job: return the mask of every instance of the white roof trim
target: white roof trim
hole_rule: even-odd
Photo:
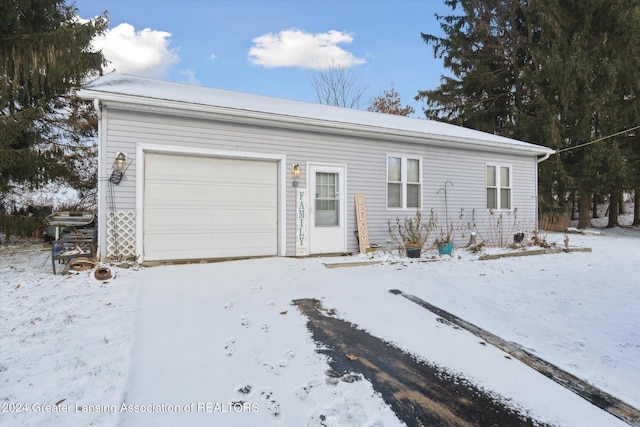
[[[217,116],[222,120],[257,123],[262,122],[271,126],[321,127],[321,131],[348,134],[366,134],[377,138],[410,140],[427,144],[456,146],[463,148],[536,155],[546,155],[555,151],[545,147],[433,120],[419,119],[323,105],[177,83],[112,73],[101,77],[85,86],[77,95],[86,99],[98,99],[107,105],[118,108],[164,112],[170,114],[180,111],[189,112],[193,115],[200,113]]]

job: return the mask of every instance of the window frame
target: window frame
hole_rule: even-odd
[[[493,210],[494,211],[513,211],[513,191],[512,172],[513,168],[511,164],[491,163],[486,163],[485,166],[485,206],[487,211]],[[496,208],[489,207],[488,196],[489,189],[496,189]],[[495,186],[488,186],[488,171],[489,167],[495,167],[496,175],[495,180]],[[502,190],[509,190],[508,208],[502,208]],[[501,173],[502,168],[508,168],[508,185],[504,186],[502,182]]]
[[[391,153],[387,153],[385,157],[385,183],[386,205],[386,210],[409,210],[422,209],[423,203],[423,157],[415,155],[404,155]],[[401,188],[401,206],[389,206],[389,184],[400,184]],[[400,158],[400,181],[389,181],[389,164],[390,158]],[[417,184],[419,188],[418,195],[418,207],[407,207],[408,185],[415,185]],[[408,182],[408,169],[407,165],[409,160],[413,160],[418,161],[418,182]]]
[[[317,195],[318,186],[320,186],[320,197],[316,196],[314,199],[314,206],[316,213],[313,219],[316,227],[340,227],[340,204],[341,200],[340,193],[340,173],[336,172],[316,171],[315,183],[316,187],[313,192]],[[336,212],[336,224],[318,224],[317,212]],[[318,182],[318,175],[329,177],[330,176],[334,176],[335,178],[333,183],[329,182],[323,182],[322,178]],[[322,195],[322,188],[333,190],[333,194]],[[333,209],[329,207],[333,205]],[[319,202],[320,208],[318,205]]]

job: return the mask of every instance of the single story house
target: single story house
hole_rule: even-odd
[[[93,100],[99,117],[98,185],[99,255],[101,259],[134,257],[141,261],[189,260],[263,256],[298,256],[359,251],[355,195],[364,195],[369,243],[386,244],[389,220],[414,216],[418,209],[427,217],[433,208],[444,228],[446,215],[460,234],[476,226],[480,234],[491,232],[492,219],[498,212],[512,217],[517,208],[517,221],[523,231],[537,228],[537,164],[554,152],[548,148],[440,122],[328,106],[111,73],[94,80],[78,92],[81,98]],[[472,210],[476,224],[470,223]]]

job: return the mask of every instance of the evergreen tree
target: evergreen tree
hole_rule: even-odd
[[[107,19],[103,16],[84,23],[78,18],[76,8],[65,4],[65,0],[3,0],[0,5],[0,195],[4,196],[13,186],[36,187],[51,181],[63,181],[76,187],[95,187],[95,176],[82,176],[86,171],[87,155],[94,149],[84,143],[87,137],[95,134],[96,128],[91,106],[73,97],[73,89],[101,72],[104,61],[102,54],[91,49],[91,39],[107,29]]]
[[[638,124],[638,87],[640,80],[639,52],[640,40],[640,4],[637,0],[579,1],[533,0],[518,2],[495,0],[446,0],[455,14],[437,17],[447,37],[441,38],[423,33],[423,41],[433,46],[435,55],[443,59],[452,76],[443,78],[442,86],[433,91],[420,91],[417,97],[427,102],[426,115],[470,127],[543,145],[565,151],[540,165],[540,204],[549,209],[565,209],[567,196],[576,191],[580,194],[580,226],[589,225],[590,195],[598,191],[609,194],[619,194],[633,184],[629,170],[630,159],[637,158],[637,149],[630,149],[629,137],[621,136],[613,140],[576,149],[572,148]]]
[[[523,92],[519,86],[523,83],[519,74],[526,61],[525,54],[518,46],[523,44],[522,14],[520,2],[493,0],[446,0],[446,4],[461,14],[438,17],[447,37],[442,38],[422,33],[422,39],[433,46],[435,55],[443,59],[445,67],[451,71],[452,76],[442,76],[443,82],[436,90],[419,91],[416,100],[425,100],[429,108],[424,111],[427,117],[444,119],[458,125],[505,135],[513,135],[516,107]]]
[[[590,226],[590,199],[594,193],[610,194],[609,226],[617,225],[617,202],[623,191],[630,188],[629,162],[635,154],[629,150],[626,133],[612,138],[607,137],[638,124],[638,83],[640,79],[639,56],[640,38],[637,29],[640,24],[640,2],[627,0],[590,2],[570,1],[559,4],[551,0],[541,1],[547,21],[544,29],[549,41],[544,62],[557,104],[556,113],[563,125],[562,135],[567,149],[561,156],[563,164],[573,178],[580,204],[579,227]],[[602,142],[579,148],[571,149],[586,142],[606,138]]]

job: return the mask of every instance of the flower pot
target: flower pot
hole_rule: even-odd
[[[405,247],[406,253],[408,258],[420,258],[421,254],[421,249],[423,249],[419,246],[417,246],[405,245]]]
[[[448,255],[452,256],[453,251],[454,247],[454,243],[453,242],[449,242],[447,243],[439,243],[438,246],[438,251],[440,255]]]

